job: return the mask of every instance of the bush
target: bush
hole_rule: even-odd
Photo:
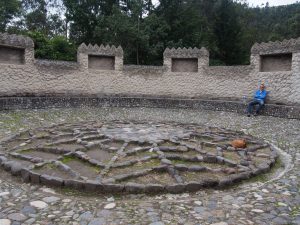
[[[74,44],[72,43],[66,38],[62,36],[56,36],[52,38],[48,38],[47,36],[40,32],[28,32],[27,35],[32,38],[35,44],[35,57],[41,59],[60,60],[71,61],[75,61],[76,59],[76,48]]]

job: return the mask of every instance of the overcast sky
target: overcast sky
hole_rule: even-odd
[[[267,2],[269,2],[270,6],[274,6],[283,5],[291,4],[297,2],[297,0],[267,0],[269,1],[265,0],[248,0],[249,4],[249,5],[253,5],[255,6],[259,5],[264,4]]]
[[[298,1],[296,0],[248,0],[249,5],[252,6],[252,5],[255,6],[261,6],[261,4],[266,4],[264,3],[269,2],[269,5],[272,6],[285,5],[295,3]],[[153,0],[153,3],[156,4],[158,3],[158,0]]]

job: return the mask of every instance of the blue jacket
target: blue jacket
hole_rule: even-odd
[[[255,92],[255,94],[254,98],[257,100],[259,100],[263,105],[264,103],[264,102],[267,96],[267,91],[265,90],[262,91],[258,90]]]

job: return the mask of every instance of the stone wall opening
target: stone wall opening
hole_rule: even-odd
[[[260,72],[265,72],[284,71],[291,71],[292,65],[292,53],[286,53],[288,54],[283,54],[265,55],[261,55],[260,57],[261,61],[260,68]]]
[[[198,72],[198,59],[196,58],[172,58],[172,72]]]
[[[88,58],[88,66],[90,69],[107,70],[115,70],[115,57],[113,56],[105,56],[93,55],[89,55]]]
[[[0,63],[7,64],[24,64],[25,62],[25,49],[9,47],[5,46],[0,46]]]

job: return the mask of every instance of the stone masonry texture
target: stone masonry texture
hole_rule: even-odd
[[[300,105],[300,51],[299,46],[300,38],[281,42],[255,44],[252,49],[251,56],[251,64],[247,66],[208,66],[209,54],[205,48],[200,49],[167,49],[164,55],[164,65],[161,69],[156,67],[136,66],[132,68],[123,66],[123,52],[122,47],[81,45],[78,50],[78,62],[49,61],[34,59],[33,41],[26,37],[13,35],[0,34],[0,46],[24,48],[24,65],[0,63],[0,96],[28,95],[43,95],[60,94],[69,95],[73,94],[80,95],[93,95],[158,96],[188,98],[217,99],[239,99],[244,96],[251,98],[254,91],[262,81],[266,83],[269,94],[268,102],[296,105]],[[261,55],[287,54],[292,53],[292,65],[290,71],[260,72]],[[88,69],[88,55],[115,56],[115,70]],[[198,72],[171,72],[172,64],[172,58],[198,58]]]

